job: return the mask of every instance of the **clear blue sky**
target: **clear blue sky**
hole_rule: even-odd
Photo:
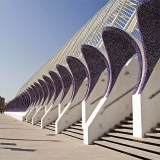
[[[7,101],[13,99],[20,88],[39,68],[75,34],[94,14],[106,4],[109,0],[0,0],[0,76],[0,96],[5,97]]]

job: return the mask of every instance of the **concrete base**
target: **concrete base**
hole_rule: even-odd
[[[32,119],[32,125],[33,125],[40,121],[43,116],[45,113],[45,107],[42,106],[40,107],[39,108],[36,112]]]
[[[132,96],[133,90],[137,80],[138,72],[138,63],[137,58],[134,58],[128,62],[123,68],[108,98],[102,98],[99,102],[92,114],[84,126],[84,143],[87,144],[92,144],[94,140],[98,139],[99,136],[101,136],[116,124],[118,123],[132,112]]]
[[[156,65],[146,85],[141,94],[136,94],[132,96],[133,106],[133,136],[136,137],[140,138],[145,137],[145,133],[151,131],[151,128],[156,126],[159,121],[160,123],[160,107],[159,103],[160,97],[160,88],[159,84],[160,80],[160,76],[159,72],[160,66],[160,60],[159,60]]]
[[[27,123],[31,121],[32,119],[32,118],[36,112],[36,108],[33,107],[27,115],[26,117],[26,121]]]
[[[63,130],[67,128],[71,125],[76,122],[82,118],[82,109],[81,102],[83,99],[85,95],[87,88],[87,84],[86,86],[87,81],[84,81],[78,91],[75,97],[72,102],[69,102],[65,108],[61,106],[63,104],[60,104],[61,109],[59,110],[62,111],[57,120],[55,124],[55,133],[57,134],[61,132]],[[70,100],[68,97],[68,101]],[[64,104],[63,101],[62,103]]]
[[[51,105],[44,115],[41,120],[41,128],[43,128],[48,125],[54,121],[58,118],[58,107],[60,99],[62,95],[62,90],[61,92],[55,101],[54,104]]]
[[[28,115],[28,111],[24,112],[4,112],[4,114],[8,115],[21,121],[24,121],[26,118],[27,113]]]

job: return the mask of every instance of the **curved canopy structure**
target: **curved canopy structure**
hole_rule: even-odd
[[[159,59],[160,55],[160,5],[159,1],[155,0],[151,0],[143,1],[145,0],[140,0],[139,3],[137,10],[138,24],[141,35],[145,58],[145,74],[143,78],[143,81],[140,87],[139,93],[141,93],[147,82],[155,66]]]
[[[87,45],[82,45],[81,48],[81,50],[85,60],[88,67],[89,73],[89,78],[87,92],[85,97],[85,101],[87,99],[94,88],[100,76],[104,70],[109,68],[108,62],[104,55],[97,49],[95,47]],[[110,76],[110,72],[108,72],[108,77]],[[108,84],[107,85],[108,87]]]
[[[39,79],[38,81],[42,87],[43,93],[43,99],[42,106],[46,100],[48,96],[48,89],[47,85],[43,80]]]
[[[67,68],[62,65],[58,64],[56,66],[59,73],[62,79],[62,83],[63,91],[62,97],[60,101],[60,104],[62,102],[68,92],[70,88],[73,83],[73,78],[71,74]]]
[[[49,71],[49,75],[50,75],[54,83],[54,95],[53,104],[55,100],[56,100],[62,89],[62,84],[60,76],[55,72],[53,71]]]
[[[49,77],[44,75],[43,78],[47,85],[48,91],[48,100],[47,105],[53,96],[54,94],[54,83]]]
[[[107,53],[109,60],[109,65],[110,79],[108,91],[107,90],[106,97],[107,97],[111,91],[117,79],[120,72],[123,67],[132,56],[137,53],[139,62],[139,75],[137,84],[136,89],[138,85],[139,85],[142,74],[142,59],[141,52],[137,44],[127,33],[120,29],[113,27],[106,27],[105,29],[104,27],[102,34],[103,40]]]
[[[70,56],[67,57],[67,62],[70,69],[72,73],[73,77],[73,89],[71,98],[71,102],[73,100],[81,85],[86,77],[87,77],[88,80],[89,76],[87,69],[83,63],[78,59],[74,57]]]

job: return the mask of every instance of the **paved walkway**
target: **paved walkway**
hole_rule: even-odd
[[[135,159],[131,157],[102,147],[94,145],[86,146],[88,145],[83,144],[81,140],[74,139],[74,138],[63,135],[64,134],[55,135],[54,132],[46,129],[41,129],[37,126],[32,125],[24,122],[19,121],[11,117],[4,114],[0,114],[0,160],[107,160],[122,160],[120,159],[126,160]]]

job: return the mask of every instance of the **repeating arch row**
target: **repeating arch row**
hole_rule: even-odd
[[[52,104],[56,100],[61,91],[63,92],[60,102],[61,103],[65,97],[68,92],[70,87],[73,87],[71,99],[69,100],[73,101],[79,88],[86,77],[88,81],[87,91],[84,97],[84,102],[88,98],[95,86],[101,74],[106,70],[107,75],[108,79],[106,83],[106,89],[103,97],[108,97],[113,88],[120,73],[122,68],[133,55],[137,54],[139,64],[139,68],[138,77],[134,93],[141,94],[160,56],[160,24],[159,20],[160,14],[159,10],[160,6],[159,2],[155,0],[143,0],[139,2],[137,10],[138,24],[142,40],[143,52],[140,48],[136,41],[128,34],[124,31],[120,29],[113,27],[105,27],[102,32],[102,36],[105,49],[105,53],[103,53],[95,47],[87,45],[82,45],[81,49],[85,62],[78,59],[74,57],[68,56],[66,60],[68,64],[68,67],[57,64],[57,69],[58,73],[54,71],[50,71],[47,75],[43,75],[43,77],[33,84],[27,89],[22,93],[13,99],[6,107],[6,111],[26,111],[29,107],[33,107],[37,105],[43,105],[45,101],[49,102],[52,98],[54,96]],[[152,27],[149,25],[152,24]],[[144,13],[148,12],[148,14]]]

